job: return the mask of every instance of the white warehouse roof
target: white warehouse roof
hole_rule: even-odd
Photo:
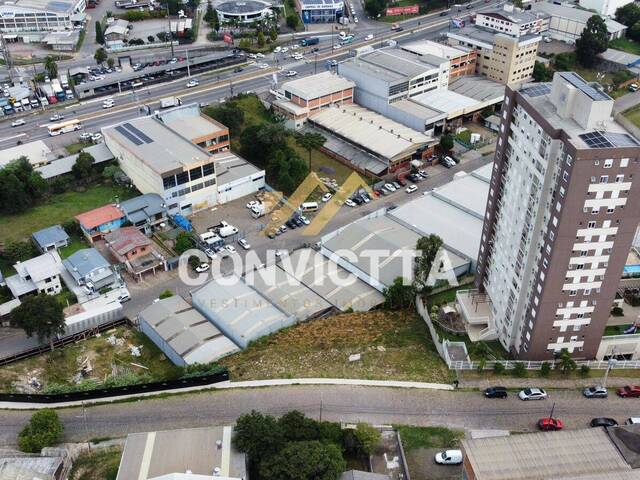
[[[355,88],[355,83],[331,72],[326,71],[315,75],[304,77],[291,81],[287,82],[282,85],[282,89],[291,93],[305,100],[317,98],[351,88]]]

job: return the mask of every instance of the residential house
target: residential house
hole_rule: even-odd
[[[68,235],[60,225],[55,225],[38,231],[32,234],[32,240],[37,249],[42,253],[52,250],[57,250],[68,245],[70,240]]]
[[[15,298],[19,298],[25,295],[34,294],[45,293],[49,295],[54,295],[62,292],[62,286],[60,280],[60,267],[61,261],[60,257],[56,251],[51,251],[23,262],[18,262],[13,266],[17,274],[6,278],[6,283]]]
[[[111,285],[117,281],[118,277],[107,260],[94,248],[86,248],[76,252],[62,262],[63,265],[79,286],[84,285],[95,291]]]
[[[125,215],[118,205],[109,204],[84,213],[80,214],[75,217],[79,223],[82,231],[86,238],[92,243],[97,240],[102,239],[103,235],[119,228],[125,220]]]
[[[119,229],[104,236],[105,244],[117,261],[126,265],[128,271],[140,279],[142,274],[151,271],[155,274],[156,269],[162,268],[164,261],[162,256],[153,248],[153,241],[148,238],[135,226],[127,226]]]
[[[167,223],[167,214],[165,202],[160,195],[153,193],[144,194],[122,202],[119,208],[124,212],[127,221],[136,227],[146,235],[149,235],[163,223]]]
[[[105,42],[107,46],[114,46],[122,43],[127,38],[129,31],[128,26],[129,22],[125,20],[119,19],[111,23],[106,29],[104,35]]]

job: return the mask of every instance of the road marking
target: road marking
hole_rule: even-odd
[[[0,139],[0,142],[4,142],[10,140],[21,137],[26,136],[26,133],[22,133],[13,136],[4,138],[5,139]]]
[[[156,432],[149,432],[147,436],[139,473],[138,480],[147,480],[151,463],[152,456],[155,442]]]

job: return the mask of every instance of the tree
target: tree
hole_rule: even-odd
[[[159,295],[159,299],[164,299],[172,297],[174,295],[172,291],[168,289],[166,289]]]
[[[443,243],[442,239],[438,236],[431,233],[430,235],[419,238],[416,244],[416,250],[420,252],[420,256],[416,257],[414,263],[414,278],[418,289],[424,289],[430,287],[427,285],[429,275],[433,267],[433,263],[440,248],[442,247]]]
[[[194,246],[191,240],[191,235],[186,232],[180,232],[176,238],[174,249],[178,255],[180,255]]]
[[[557,359],[556,366],[564,375],[576,369],[577,365],[575,361],[571,358],[571,356],[567,350],[568,349],[562,349]]]
[[[107,64],[110,69],[114,69],[113,68],[115,64],[115,60],[113,58],[109,57],[107,60]]]
[[[500,374],[504,372],[505,368],[504,364],[500,363],[501,362],[496,362],[494,365],[493,372],[496,374]]]
[[[533,79],[537,82],[548,82],[552,80],[553,76],[553,70],[549,68],[544,64],[540,62],[536,61],[534,65],[533,74],[532,72]]]
[[[311,171],[311,155],[313,150],[319,149],[326,143],[326,138],[322,134],[314,132],[306,132],[304,133],[298,133],[296,136],[296,143],[308,152],[308,167]]]
[[[523,0],[513,0],[513,2],[512,2],[515,7],[518,8],[522,9],[523,7]]]
[[[240,416],[236,422],[234,442],[236,448],[249,456],[250,461],[258,465],[262,459],[274,458],[275,454],[283,447],[284,443],[281,427],[278,422],[274,417],[252,410],[251,413]],[[268,476],[264,478],[280,478]]]
[[[208,24],[212,24],[212,23],[214,19],[215,11],[212,5],[211,0],[208,0],[205,13],[203,17],[204,21],[208,23]]]
[[[204,113],[210,117],[213,118],[229,128],[232,137],[239,134],[244,121],[244,111],[240,108],[239,108],[235,102],[231,101],[218,106],[206,108]]]
[[[440,146],[443,152],[448,152],[453,148],[454,142],[452,135],[448,134],[443,134],[440,139]]]
[[[76,179],[85,181],[91,176],[92,172],[92,168],[95,162],[94,157],[90,154],[86,152],[81,152],[78,156],[75,163],[72,168],[72,173]]]
[[[11,263],[15,263],[19,261],[24,261],[32,258],[35,253],[35,251],[32,243],[28,241],[15,241],[7,244],[4,249],[3,253],[3,257],[10,261]]]
[[[261,31],[259,31],[257,37],[257,43],[260,48],[264,47],[266,40],[264,33]]]
[[[543,362],[541,366],[540,373],[541,376],[543,377],[547,377],[550,375],[551,371],[551,365],[548,363],[550,362]]]
[[[412,307],[415,301],[416,291],[415,285],[405,285],[402,277],[397,277],[394,281],[392,285],[384,289],[383,294],[385,299],[384,308],[388,310],[397,310]]]
[[[591,368],[587,365],[583,364],[580,368],[580,372],[581,376],[585,378],[589,376]]]
[[[491,351],[487,343],[483,341],[477,341],[472,346],[472,350],[474,355],[482,359],[486,360],[491,352]]]
[[[375,18],[382,14],[385,9],[387,5],[385,0],[366,0],[364,4],[365,10],[369,16]]]
[[[121,171],[118,165],[110,165],[106,167],[105,167],[102,172],[102,177],[106,180],[113,181],[116,175],[118,175]]]
[[[556,55],[553,62],[554,66],[557,71],[569,71],[573,69],[576,61],[576,54],[573,52],[565,52]]]
[[[32,453],[40,453],[43,448],[55,445],[58,441],[64,429],[64,427],[57,414],[54,410],[46,409],[42,409],[33,414],[29,422],[18,435],[19,446],[22,451]]]
[[[608,31],[604,19],[598,15],[594,15],[589,18],[585,27],[580,36],[576,41],[576,47],[575,51],[577,60],[583,67],[590,68],[597,62],[597,54],[601,53],[607,50],[608,46]]]
[[[53,341],[56,335],[60,335],[64,333],[65,329],[65,320],[61,303],[55,297],[47,295],[45,292],[34,296],[27,296],[21,299],[22,303],[11,312],[11,318],[12,324],[24,330],[28,337],[37,336],[39,342],[49,340],[52,351],[53,349]]]
[[[640,41],[640,21],[637,21],[637,22],[633,24],[628,28],[627,32],[627,36],[633,40],[636,41]]]
[[[102,64],[107,60],[108,56],[106,50],[103,48],[98,48],[94,54],[94,58],[99,65]]]
[[[379,430],[367,423],[358,423],[354,431],[354,435],[357,442],[357,450],[360,455],[369,457],[373,453],[380,440],[381,435]]]
[[[275,42],[277,40],[278,36],[278,32],[276,26],[274,26],[270,29],[269,34],[269,35],[271,42]]]
[[[346,469],[346,463],[338,446],[333,444],[324,444],[318,441],[310,441],[306,442],[291,442],[273,456],[267,457],[260,463],[260,477],[265,478],[283,480],[336,480],[341,473]]]
[[[47,75],[51,78],[56,78],[58,73],[57,64],[54,57],[50,55],[48,55],[45,60],[45,62],[44,67],[47,73]]]
[[[23,211],[32,205],[34,201],[43,197],[48,191],[48,185],[39,172],[34,172],[33,168],[26,157],[21,157],[6,165],[0,172],[0,210],[9,213],[17,213]]]
[[[516,362],[514,366],[513,373],[516,377],[523,378],[527,377],[527,370],[523,362]]]
[[[296,31],[300,23],[300,19],[297,13],[293,12],[292,12],[287,15],[286,20],[286,24],[289,28]]]
[[[637,4],[632,2],[617,9],[615,13],[615,18],[618,22],[623,24],[628,27],[630,27],[640,21],[640,6]]]
[[[95,37],[96,43],[101,45],[105,43],[104,34],[101,23],[98,19],[95,23],[95,31],[96,29]]]
[[[281,430],[284,442],[319,440],[319,424],[315,420],[305,417],[305,415],[299,411],[294,410],[287,413],[278,419],[278,424]]]

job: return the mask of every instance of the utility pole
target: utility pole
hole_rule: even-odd
[[[188,78],[190,78],[190,69],[189,58],[188,47],[186,50],[186,54],[187,70]]]
[[[168,30],[168,34],[170,43],[171,50],[171,54],[172,60],[174,57],[174,53],[173,40],[171,27],[170,18],[169,4],[168,1],[166,5],[167,11]]]
[[[615,367],[617,363],[617,359],[611,357],[608,361],[607,369],[605,370],[605,374],[603,380],[602,386],[605,388],[610,370]],[[613,351],[612,352],[612,357],[615,353],[615,350]]]

